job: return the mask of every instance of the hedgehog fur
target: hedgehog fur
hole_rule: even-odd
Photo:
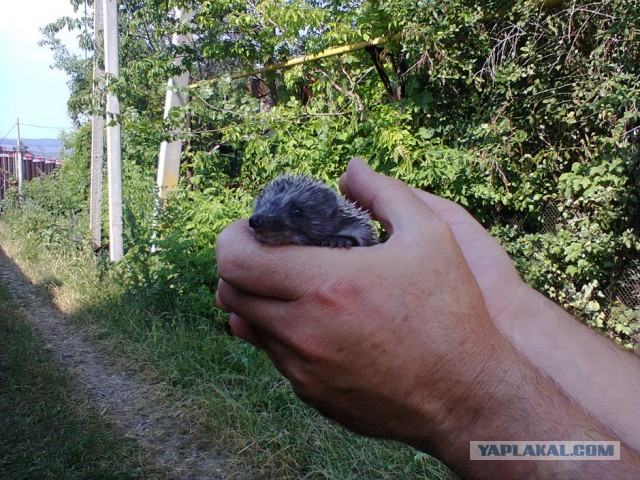
[[[378,243],[377,231],[371,220],[370,214],[336,192],[320,180],[304,175],[294,175],[288,174],[279,176],[265,187],[255,199],[254,211],[249,223],[259,241],[268,245],[292,244],[337,247],[368,246]]]

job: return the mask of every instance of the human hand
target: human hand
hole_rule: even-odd
[[[629,410],[640,385],[630,383],[638,366],[637,358],[622,358],[615,349],[522,283],[506,254],[461,207],[372,172],[360,161],[352,161],[340,187],[377,216],[391,237],[382,245],[344,250],[296,246],[266,247],[253,239],[246,219],[232,224],[220,236],[216,247],[220,280],[217,298],[220,306],[231,313],[231,325],[236,334],[265,350],[276,366],[289,380],[296,394],[326,415],[363,434],[399,440],[440,457],[460,474],[480,478],[534,478],[556,474],[563,478],[597,478],[613,474],[623,478],[636,478],[640,461],[633,450],[638,429],[624,427],[625,415],[609,409],[610,400],[627,398]],[[519,438],[525,433],[529,439],[612,439],[612,431],[623,441],[621,462],[498,462],[469,462],[469,440]],[[627,384],[609,381],[612,369],[627,372]]]
[[[522,280],[515,268],[514,263],[499,243],[461,206],[449,200],[418,189],[412,188],[413,193],[428,206],[434,216],[448,225],[482,293],[486,307],[495,325],[505,333],[510,333],[513,329],[511,312],[526,296],[531,294],[531,290]],[[340,179],[340,190],[347,196],[353,198],[352,189],[362,190],[361,182],[366,181],[366,177],[361,175],[350,176],[347,171]]]
[[[220,307],[232,312],[231,325],[237,335],[266,350],[275,365],[290,380],[295,393],[326,415],[361,433],[424,445],[426,431],[434,442],[443,424],[450,425],[450,411],[465,402],[476,385],[487,383],[504,368],[486,369],[483,360],[491,356],[493,364],[502,351],[510,348],[493,326],[481,291],[450,226],[431,211],[426,201],[400,182],[374,173],[360,161],[352,161],[342,183],[345,190],[371,211],[391,235],[383,245],[345,250],[294,246],[266,247],[253,240],[246,220],[234,223],[221,234],[217,243],[218,268],[221,278],[217,295]],[[454,211],[455,224],[471,255],[473,229],[465,225],[460,214]],[[477,268],[482,269],[482,255],[476,254]],[[472,421],[461,412],[455,421]],[[449,206],[431,202],[444,213]]]

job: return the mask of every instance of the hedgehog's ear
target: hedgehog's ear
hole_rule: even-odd
[[[328,189],[322,189],[321,192],[322,193],[320,201],[325,208],[329,207],[332,211],[338,208],[338,198],[336,194],[332,190]]]
[[[331,217],[335,217],[337,213],[341,208],[341,204],[340,200],[338,196],[332,192],[328,192],[331,194],[328,194],[325,202],[324,203],[325,207],[331,212]]]

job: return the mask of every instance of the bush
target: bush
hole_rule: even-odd
[[[247,214],[258,188],[283,170],[309,173],[335,183],[351,156],[362,155],[377,170],[465,205],[505,245],[526,280],[592,325],[599,326],[631,346],[631,336],[606,317],[619,313],[611,294],[625,265],[640,258],[638,193],[640,184],[639,48],[640,8],[627,0],[595,1],[586,6],[576,0],[540,6],[539,2],[468,2],[457,0],[424,3],[389,0],[381,2],[356,2],[344,7],[315,2],[269,2],[269,9],[250,4],[181,2],[198,10],[192,23],[181,26],[153,7],[134,8],[123,38],[123,80],[112,87],[123,97],[122,122],[124,135],[126,257],[119,270],[128,289],[166,300],[166,308],[178,306],[205,316],[212,313],[216,277],[213,247],[217,235],[229,222]],[[57,243],[86,224],[86,135],[79,133],[73,161],[54,178],[28,188],[33,227],[43,225],[44,242]],[[178,70],[166,52],[148,48],[149,34],[159,41],[177,30],[197,34],[192,44],[179,52],[193,76],[216,77],[217,83],[204,80],[188,90],[192,101],[160,121],[161,80]],[[380,35],[390,38],[383,50],[357,51],[238,82],[222,73],[276,62],[285,57]],[[154,231],[154,165],[160,139],[183,138],[182,184],[161,212]],[[387,78],[378,74],[372,62],[386,70]],[[137,28],[145,22],[154,25],[144,33]],[[260,100],[247,93],[252,87],[260,92]],[[149,246],[155,235],[156,250],[151,254]]]

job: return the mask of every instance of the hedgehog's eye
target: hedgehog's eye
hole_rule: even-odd
[[[293,206],[291,210],[291,214],[295,216],[299,216],[302,214],[302,210],[298,207],[297,206]]]

